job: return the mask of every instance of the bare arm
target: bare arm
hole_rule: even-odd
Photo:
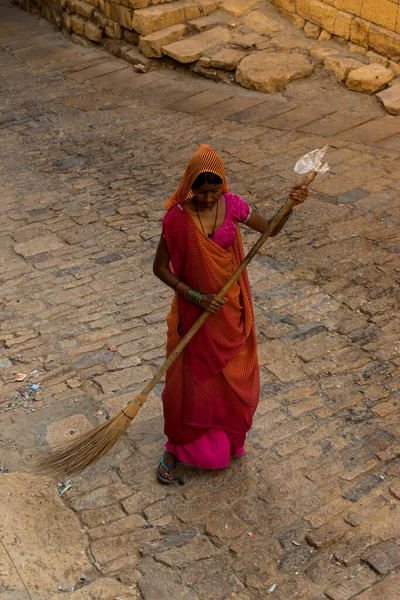
[[[181,280],[169,269],[170,257],[165,239],[163,235],[161,235],[153,264],[153,274],[168,286],[176,291],[183,296],[190,287],[188,284]],[[215,313],[219,311],[226,302],[225,298],[220,299],[216,298],[216,294],[210,294],[204,293],[204,290],[199,290],[204,294],[200,306],[205,310],[211,313]]]
[[[252,229],[260,233],[264,233],[264,231],[268,228],[270,221],[261,216],[258,212],[253,211],[248,219],[245,224]],[[289,197],[293,199],[297,203],[302,203],[307,199],[308,195],[308,191],[307,187],[300,184],[295,185],[290,192]],[[286,220],[284,220],[272,232],[271,236],[275,236],[281,231],[285,224]]]

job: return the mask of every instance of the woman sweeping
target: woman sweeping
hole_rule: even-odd
[[[231,456],[243,456],[246,435],[250,428],[259,398],[259,376],[253,308],[247,274],[245,270],[223,299],[216,298],[216,294],[243,260],[244,254],[238,223],[242,223],[261,234],[268,226],[268,220],[252,210],[240,197],[229,192],[223,162],[217,153],[207,145],[201,145],[190,161],[178,189],[166,203],[167,213],[163,220],[163,230],[154,262],[153,271],[156,276],[174,290],[175,294],[167,320],[167,355],[170,354],[204,310],[213,313],[168,370],[163,396],[166,448],[157,470],[157,478],[164,483],[172,483],[175,479],[176,463],[180,461],[204,469],[216,469],[228,467]],[[290,191],[290,197],[298,204],[307,199],[307,188],[297,185]],[[272,233],[278,234],[284,223]]]

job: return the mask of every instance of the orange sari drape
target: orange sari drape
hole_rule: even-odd
[[[188,444],[198,439],[209,429],[223,429],[236,445],[243,444],[245,436],[250,427],[259,400],[259,378],[253,310],[247,273],[245,271],[227,294],[228,301],[219,312],[209,317],[168,371],[163,396],[165,432],[170,442],[181,445]],[[172,269],[178,277],[193,287],[205,293],[217,293],[243,259],[244,255],[240,232],[237,227],[235,240],[229,250],[221,248],[199,230],[190,215],[180,205],[174,205],[165,216],[163,223],[163,232],[169,251]],[[167,355],[173,350],[201,313],[201,309],[188,302],[176,292],[167,321],[168,326]]]

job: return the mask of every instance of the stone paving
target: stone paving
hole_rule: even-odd
[[[398,600],[400,579],[400,479],[398,258],[399,240],[400,118],[388,116],[375,100],[338,87],[328,75],[289,84],[286,93],[269,96],[165,70],[140,74],[102,51],[74,46],[51,27],[1,0],[0,11],[1,280],[0,285],[1,470],[0,507],[0,598],[11,600],[99,599],[184,600],[297,600]],[[56,482],[31,474],[36,448],[67,439],[101,421],[125,404],[164,361],[165,319],[172,293],[152,276],[152,262],[159,235],[164,201],[174,188],[190,154],[200,142],[210,143],[225,159],[231,187],[268,216],[280,205],[295,178],[292,166],[304,152],[329,143],[330,174],[315,180],[309,202],[297,209],[282,235],[267,244],[250,269],[258,331],[262,389],[261,400],[243,459],[235,459],[229,469],[212,473],[181,466],[182,486],[162,487],[154,477],[164,440],[160,397],[162,386],[157,387],[122,441],[104,460],[73,481],[63,495]],[[246,247],[257,238],[253,233],[245,233]],[[16,373],[28,374],[23,382],[15,382]]]

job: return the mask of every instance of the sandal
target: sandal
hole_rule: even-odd
[[[175,471],[176,467],[176,462],[175,459],[172,465],[168,465],[165,460],[165,451],[159,463],[156,474],[159,481],[165,484],[169,484],[173,483],[176,479]],[[166,476],[162,475],[160,469],[161,467],[165,470]]]

